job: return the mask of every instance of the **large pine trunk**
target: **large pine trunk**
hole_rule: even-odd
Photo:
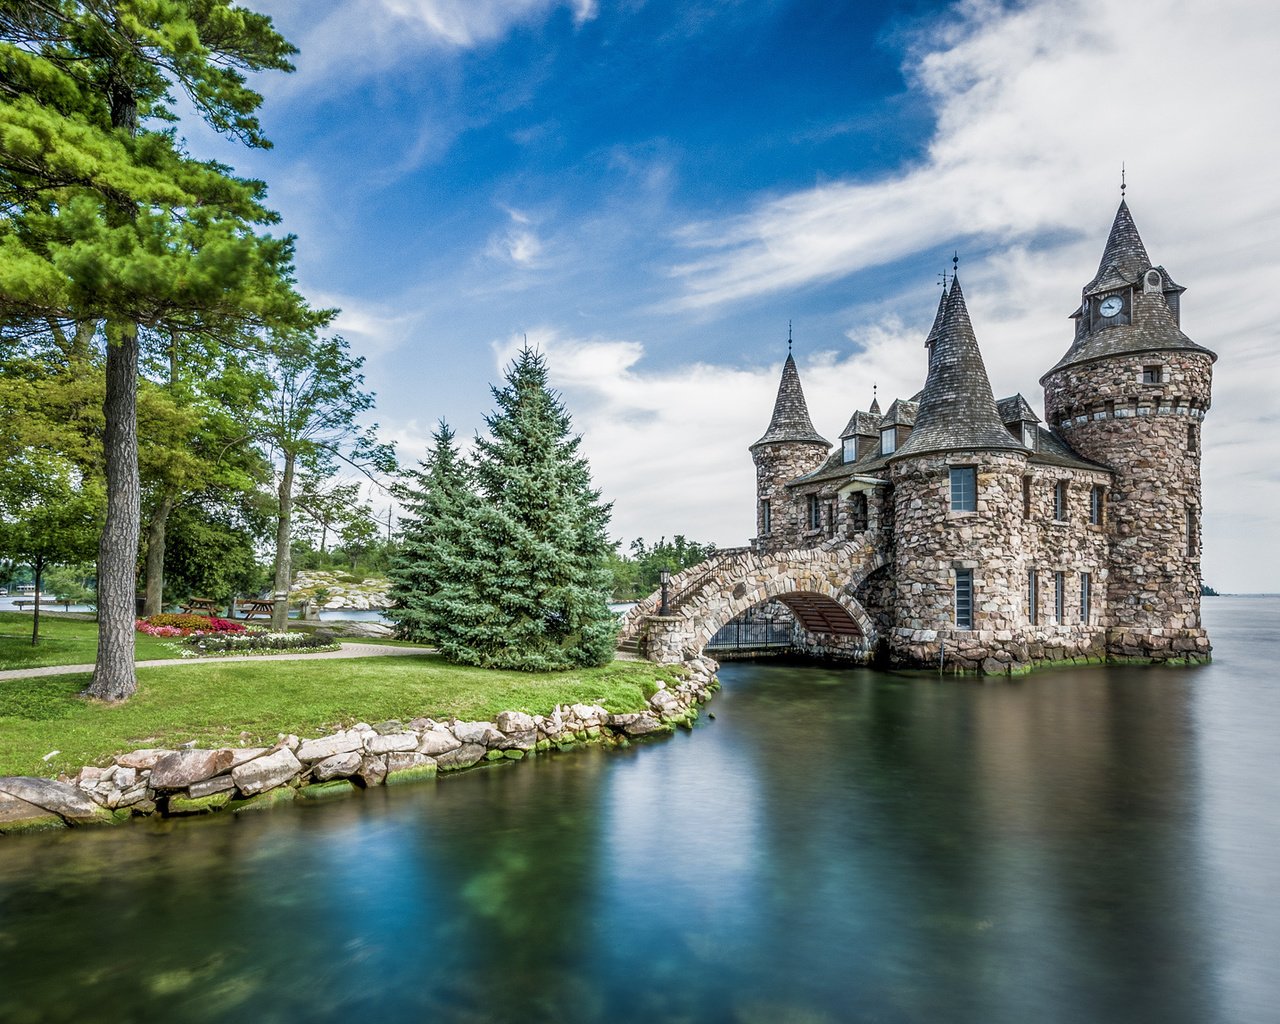
[[[164,566],[167,521],[175,503],[174,495],[167,493],[159,501],[148,524],[146,543],[144,616],[159,615],[163,610]]]
[[[96,666],[87,694],[106,701],[125,700],[138,689],[134,667],[136,566],[139,538],[140,496],[136,411],[136,384],[138,365],[138,344],[136,324],[121,324],[109,334],[106,363],[105,429],[104,440],[107,490],[106,517],[99,548],[98,571],[98,604],[99,638]]]
[[[293,454],[286,454],[281,478],[278,489],[279,509],[276,539],[274,590],[274,604],[271,622],[273,631],[281,632],[287,630],[288,596],[291,584],[291,520],[295,466]]]

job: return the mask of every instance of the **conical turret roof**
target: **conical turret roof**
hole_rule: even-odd
[[[816,432],[811,422],[797,368],[792,356],[789,352],[783,369],[771,421],[765,434],[749,448],[765,444],[783,442],[798,442],[820,444],[829,448],[831,443]]]
[[[1122,283],[1134,283],[1152,264],[1126,202],[1122,199],[1116,213],[1110,233],[1095,278],[1084,288],[1084,294],[1089,295],[1100,289],[1106,289],[1114,286],[1110,281]]]
[[[1081,317],[1076,337],[1068,351],[1041,380],[1063,367],[1115,355],[1174,349],[1202,352],[1216,360],[1216,354],[1192,341],[1182,331],[1168,296],[1184,292],[1162,267],[1154,267],[1140,236],[1126,202],[1122,200],[1116,214],[1096,276],[1083,289],[1084,302],[1073,317]],[[1110,324],[1088,320],[1092,297],[1108,292],[1119,292],[1131,288],[1132,308],[1126,321]],[[1153,269],[1160,271],[1161,283],[1157,290],[1147,290],[1142,283],[1147,272]]]
[[[1009,433],[1000,418],[958,279],[953,279],[945,301],[942,319],[933,337],[932,356],[911,435],[892,457],[895,461],[902,457],[949,450],[1024,449]]]

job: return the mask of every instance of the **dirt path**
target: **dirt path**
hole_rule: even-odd
[[[434,652],[434,648],[397,646],[359,643],[342,643],[341,650],[307,653],[303,652],[271,655],[243,655],[214,658],[182,658],[141,661],[136,663],[136,668],[142,668],[197,664],[208,664],[213,661],[227,662],[327,659],[345,659],[367,657],[391,657],[419,655]],[[93,672],[94,664],[79,665],[62,665],[0,671],[0,681],[55,675]]]

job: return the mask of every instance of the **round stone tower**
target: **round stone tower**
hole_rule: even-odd
[[[893,569],[896,589],[895,626],[890,635],[890,658],[897,663],[938,665],[940,658],[951,668],[1001,670],[1025,659],[1017,639],[1025,618],[1018,597],[1026,571],[1020,538],[1022,481],[1027,468],[1027,451],[1002,423],[958,280],[952,280],[928,338],[929,370],[910,437],[888,458],[893,486],[895,536]]]
[[[1191,341],[1179,328],[1182,291],[1163,267],[1152,265],[1126,203],[1121,200],[1096,276],[1083,288],[1081,305],[1073,315],[1076,336],[1068,352],[1043,378],[1046,419],[1079,454],[1114,469],[1114,481],[1099,510],[1109,539],[1109,579],[1106,618],[1108,655],[1161,660],[1207,660],[1211,646],[1200,622],[1201,423],[1210,406],[1213,353]]]
[[[832,444],[816,432],[811,422],[795,361],[789,351],[783,369],[771,421],[765,434],[749,448],[756,466],[757,486],[757,534],[754,543],[757,550],[766,551],[799,546],[804,528],[803,513],[787,489],[786,484],[821,467],[827,456]]]

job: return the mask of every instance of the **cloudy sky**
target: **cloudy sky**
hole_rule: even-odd
[[[854,408],[916,392],[924,378],[923,338],[936,306],[939,274],[958,250],[966,295],[996,394],[1024,393],[1041,410],[1038,378],[1069,347],[1069,315],[1095,269],[1118,200],[1121,161],[1128,167],[1128,200],[1152,258],[1186,286],[1183,329],[1217,353],[1213,410],[1204,428],[1205,580],[1224,591],[1280,591],[1280,468],[1276,456],[1280,234],[1280,67],[1280,6],[1263,0],[1050,0],[1025,2],[896,0],[253,0],[301,50],[297,74],[259,79],[272,152],[250,153],[193,133],[191,147],[269,181],[272,203],[299,237],[298,280],[313,302],[343,307],[338,329],[365,359],[382,430],[409,460],[421,456],[438,417],[469,437],[492,407],[487,387],[525,336],[546,353],[624,541],[679,533],[729,546],[744,543],[753,529],[753,469],[746,447],[766,429],[790,323],[814,425],[833,440]]]

